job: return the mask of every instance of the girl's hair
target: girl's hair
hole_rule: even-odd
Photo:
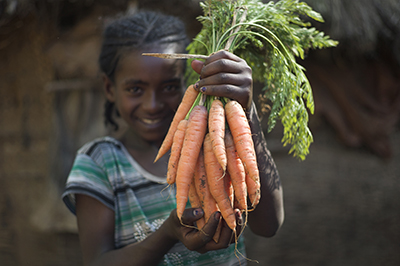
[[[114,74],[120,58],[127,51],[143,48],[146,46],[153,45],[176,43],[182,48],[181,52],[184,51],[189,41],[186,32],[185,25],[179,18],[172,16],[150,11],[142,11],[132,15],[128,15],[114,20],[107,25],[103,33],[103,41],[99,58],[99,62],[100,70],[107,75],[110,80],[114,83]],[[114,104],[106,100],[105,109],[105,124],[111,124],[116,131],[119,125],[113,120],[112,116],[114,109]]]

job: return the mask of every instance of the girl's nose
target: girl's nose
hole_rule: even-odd
[[[145,94],[142,105],[145,111],[151,113],[155,113],[159,111],[163,108],[164,104],[160,98],[161,97],[158,97],[156,92],[154,91],[147,91],[149,92]]]

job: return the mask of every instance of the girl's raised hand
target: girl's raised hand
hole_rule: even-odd
[[[226,97],[238,101],[243,107],[247,109],[251,107],[252,97],[252,70],[243,59],[225,50],[221,50],[213,54],[204,62],[196,60],[192,60],[192,67],[200,76],[200,80],[194,85],[195,89],[202,92],[207,95],[212,95],[222,97]]]

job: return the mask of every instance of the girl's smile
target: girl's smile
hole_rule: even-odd
[[[147,119],[144,118],[140,120],[145,124],[149,125],[153,125],[158,123],[162,121],[162,119]]]

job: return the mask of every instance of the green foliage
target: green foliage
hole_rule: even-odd
[[[303,161],[309,152],[309,147],[313,140],[312,134],[308,127],[309,113],[314,113],[314,103],[310,84],[304,72],[304,68],[296,62],[296,57],[303,59],[307,49],[317,49],[336,46],[337,42],[331,39],[322,32],[310,27],[310,23],[301,18],[307,17],[323,23],[323,18],[308,5],[297,0],[283,0],[276,2],[263,3],[258,0],[233,0],[229,1],[213,0],[201,2],[204,14],[198,18],[203,25],[202,29],[189,46],[188,53],[193,54],[210,54],[225,48],[246,60],[253,70],[253,80],[265,83],[262,95],[272,103],[269,116],[269,132],[273,129],[278,119],[285,126],[282,141],[283,145],[292,145],[289,153]],[[188,83],[194,83],[197,77],[192,74],[188,73]]]

